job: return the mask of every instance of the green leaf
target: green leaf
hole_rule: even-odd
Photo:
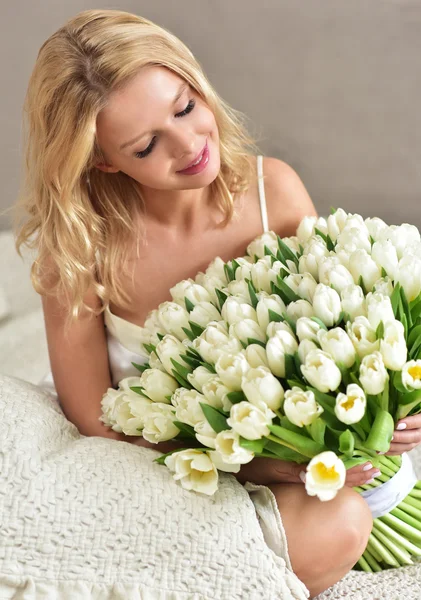
[[[368,292],[368,290],[366,289],[362,275],[360,275],[358,282],[358,284],[361,288],[363,292],[364,296],[367,296]]]
[[[277,279],[277,285],[288,299],[288,303],[300,300],[301,298],[286,284],[282,278],[278,276]]]
[[[186,362],[193,370],[200,366],[201,364],[199,360],[195,358],[191,358],[188,354],[182,354],[184,355],[180,355],[184,362]]]
[[[244,401],[248,400],[247,399],[245,395],[242,391],[232,391],[234,392],[229,392],[226,396],[231,403],[234,404]]]
[[[192,331],[184,327],[182,327],[182,328],[184,332],[187,336],[190,341],[194,341],[196,338]]]
[[[268,440],[264,438],[256,440],[249,440],[240,436],[239,439],[239,445],[244,448],[248,450],[257,454],[262,453],[265,447]]]
[[[355,443],[354,437],[349,429],[340,434],[339,441],[339,448],[340,452],[345,454],[350,459],[353,455]]]
[[[207,420],[210,425],[215,432],[218,433],[224,430],[231,429],[227,424],[227,419],[224,415],[211,405],[204,403],[200,402],[200,405]]]
[[[255,288],[251,280],[247,278],[246,282],[247,280],[248,289],[253,308],[254,308],[255,310],[259,300],[258,299]]]
[[[171,362],[177,371],[178,374],[188,382],[187,375],[191,373],[191,369],[189,369],[185,367],[175,360],[176,359],[171,358]]]
[[[296,425],[291,422],[286,416],[282,416],[280,419],[280,426],[301,435],[303,434],[303,428]]]
[[[129,388],[131,389],[131,390],[139,395],[148,399],[149,401],[150,399],[143,390],[145,389],[139,386],[133,386]]]
[[[146,344],[146,343],[142,345],[148,353],[151,354],[153,352],[157,353],[156,352],[156,346],[152,344]]]
[[[406,393],[401,396],[399,400],[399,404],[402,405],[413,404],[417,399],[420,403],[421,401],[421,390],[417,389]]]
[[[309,458],[289,448],[268,440],[266,443],[265,449],[270,451],[282,460],[295,462],[299,464],[307,463]]]
[[[302,381],[299,381],[295,379],[287,379],[287,383],[291,390],[294,387],[298,387],[305,391],[306,391],[307,387]]]
[[[380,340],[383,339],[384,335],[384,325],[383,321],[380,321],[378,326],[376,330],[376,339]]]
[[[285,375],[286,377],[290,378],[296,375],[294,356],[290,354],[285,354],[284,358],[285,362]]]
[[[211,372],[211,373],[216,374],[216,371],[213,365],[204,361],[200,363],[202,364],[201,365]]]
[[[195,305],[186,297],[184,297],[184,298],[186,309],[189,313],[194,309]]]
[[[268,425],[269,430],[275,435],[270,437],[271,441],[276,441],[272,438],[275,436],[284,442],[293,446],[293,450],[300,453],[309,458],[312,458],[326,449],[324,445],[319,444],[313,440],[303,435],[298,434],[276,425]]]
[[[266,256],[270,256],[276,259],[276,256],[270,249],[267,245],[264,245],[264,255]]]
[[[331,206],[330,209],[331,214],[335,214],[337,210],[337,208]]]
[[[383,266],[381,269],[381,274],[383,278],[386,278],[388,275],[385,269],[384,268]],[[372,246],[374,242],[373,240],[372,244]]]
[[[299,262],[297,257],[293,250],[281,239],[279,235],[277,236],[278,240],[278,244],[279,250],[284,258],[286,259],[284,260],[289,260],[293,261],[296,265],[298,268],[298,262]]]
[[[284,321],[286,321],[291,328],[295,335],[296,333],[296,325],[295,321],[284,312],[282,314]]]
[[[236,271],[240,266],[240,265],[234,258],[231,262],[233,273],[233,277],[235,280],[235,275]]]
[[[266,348],[266,344],[260,340],[259,340],[252,338],[247,338],[247,341],[248,345],[255,344],[257,344],[264,348]]]
[[[174,425],[189,438],[196,439],[195,432],[193,427],[185,423],[178,421],[173,421]]]
[[[224,263],[224,270],[226,278],[228,281],[229,282],[233,281],[235,278],[233,270],[227,262],[225,265]]]
[[[311,319],[312,320],[318,324],[323,330],[327,331],[328,329],[327,327],[322,320],[315,316],[312,316]]]
[[[284,320],[284,318],[280,315],[271,309],[268,309],[269,321],[272,322],[283,322]]]
[[[215,289],[215,292],[217,296],[219,304],[219,310],[222,310],[222,308],[228,296],[226,293],[221,290],[217,289]]]
[[[198,324],[194,322],[189,320],[189,324],[193,333],[196,337],[199,337],[203,332],[205,328]]]
[[[400,290],[400,300],[402,308],[403,311],[406,317],[408,328],[412,328],[412,323],[411,312],[409,308],[408,300],[407,299],[403,287],[401,287]]]
[[[368,437],[364,444],[365,447],[372,450],[387,452],[389,450],[390,444],[394,429],[394,419],[390,413],[381,409],[378,409],[374,422]]]
[[[172,373],[171,373],[181,387],[183,387],[187,389],[191,389],[193,388],[188,381],[189,380],[186,380],[182,377],[180,375],[176,370],[177,369],[172,369]]]
[[[325,445],[325,439],[326,424],[323,419],[319,417],[308,427],[309,432],[313,440],[321,445]]]
[[[407,343],[410,357],[412,360],[412,357],[416,352],[421,344],[421,324],[412,329],[408,337]]]
[[[158,332],[156,333],[158,334],[156,334],[160,342],[161,340],[162,342],[162,340],[164,337],[164,335]]]
[[[390,298],[395,318],[397,318],[397,315],[400,302],[399,303],[400,297],[400,284],[398,281],[394,287],[392,294]]]
[[[146,370],[150,368],[150,367],[149,363],[142,364],[142,365],[132,362],[131,363],[132,365],[142,373]]]

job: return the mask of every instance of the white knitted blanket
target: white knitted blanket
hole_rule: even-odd
[[[152,461],[159,455],[156,451],[104,438],[81,436],[76,427],[65,418],[54,396],[30,383],[0,374],[0,600],[31,600],[225,600],[266,599],[304,600],[307,596],[307,589],[290,570],[282,554],[286,554],[282,531],[278,531],[279,556],[266,544],[250,494],[234,477],[222,473],[219,491],[211,497],[186,491],[174,481],[168,469]],[[256,491],[263,511],[271,504]]]

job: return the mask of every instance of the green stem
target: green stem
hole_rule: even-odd
[[[421,517],[421,500],[411,496],[411,494],[409,494],[409,495],[405,497],[405,502],[410,505],[419,510],[420,512],[420,519]]]
[[[361,556],[358,561],[358,563],[363,571],[368,573],[372,573],[373,572],[371,568],[366,560],[363,556]]]
[[[376,560],[376,561],[380,563],[382,562],[382,558],[381,556],[373,546],[373,545],[370,538],[367,545],[367,548],[371,554]]]
[[[388,536],[384,534],[380,531],[376,529],[374,534],[383,545],[388,548],[391,553],[396,559],[399,562],[400,566],[405,565],[409,565],[413,564],[410,554],[399,544],[393,542]]]
[[[369,540],[372,545],[381,557],[383,562],[389,565],[396,567],[400,566],[395,558],[384,545],[380,543],[380,542],[377,538],[374,533],[374,526],[373,530],[370,535]]]
[[[375,533],[380,532],[387,537],[388,540],[396,542],[400,546],[411,552],[415,555],[421,555],[421,549],[413,543],[408,540],[382,521],[375,519],[373,525],[373,530]]]
[[[416,543],[421,544],[421,532],[399,518],[398,518],[390,513],[379,518],[379,520],[383,522],[391,527],[397,531],[400,531],[405,537],[412,539]]]
[[[363,556],[371,568],[373,572],[380,572],[383,570],[379,563],[376,559],[370,552],[367,547],[365,551],[363,554]]]
[[[420,519],[404,511],[401,506],[402,504],[401,502],[397,507],[390,512],[389,515],[392,515],[403,521],[414,528],[421,531],[421,523]]]

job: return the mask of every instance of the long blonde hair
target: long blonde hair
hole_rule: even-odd
[[[219,132],[221,165],[220,173],[210,186],[211,197],[217,202],[224,215],[223,226],[232,219],[235,195],[248,190],[255,168],[248,158],[249,153],[257,154],[257,147],[246,129],[243,115],[231,107],[216,93],[189,49],[173,34],[145,18],[118,10],[86,10],[76,15],[48,38],[40,48],[27,90],[23,111],[28,120],[28,134],[25,147],[25,174],[23,186],[14,209],[15,244],[19,255],[22,244],[38,251],[31,269],[32,284],[40,295],[63,294],[69,308],[67,326],[78,316],[83,307],[98,315],[110,301],[125,307],[130,308],[130,295],[122,289],[121,280],[129,249],[128,241],[140,235],[133,218],[143,204],[138,182],[121,171],[110,176],[93,166],[103,159],[96,138],[96,122],[99,112],[106,106],[110,93],[124,86],[143,67],[153,65],[164,66],[188,82],[213,111]],[[84,304],[84,296],[91,285],[102,301],[101,309],[94,309]]]

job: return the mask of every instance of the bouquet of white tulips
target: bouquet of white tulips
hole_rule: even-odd
[[[145,364],[135,365],[142,374],[121,380],[118,390],[109,389],[102,400],[103,422],[117,431],[142,436],[151,443],[180,439],[186,447],[158,457],[157,462],[166,465],[183,488],[210,495],[218,489],[218,471],[235,472],[255,457],[268,457],[304,463],[306,492],[323,500],[331,500],[345,483],[346,469],[368,460],[382,472],[375,482],[356,488],[365,497],[373,513],[374,524],[368,545],[358,564],[368,572],[409,564],[421,554],[421,482],[417,482],[409,456],[382,456],[388,451],[397,419],[421,412],[421,246],[419,230],[413,225],[389,226],[378,218],[366,218],[337,209],[327,218],[305,217],[300,224],[295,236],[282,239],[273,232],[264,233],[249,244],[246,256],[225,263],[217,257],[204,272],[171,288],[172,302],[165,302],[149,314],[139,340],[139,352],[144,352]]]

